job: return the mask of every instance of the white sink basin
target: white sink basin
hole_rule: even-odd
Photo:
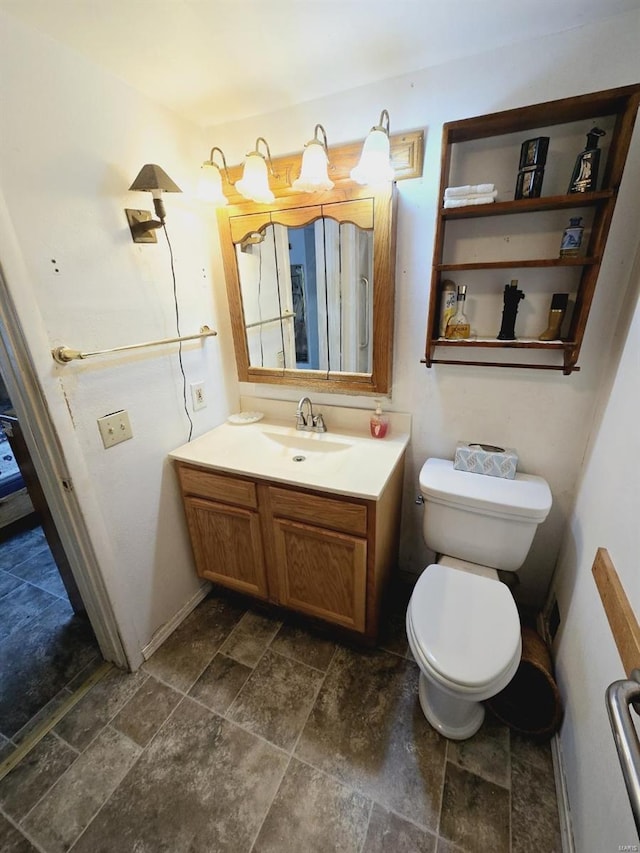
[[[223,424],[171,453],[171,458],[203,467],[230,473],[374,500],[380,496],[388,479],[401,459],[409,439],[408,433],[393,433],[382,440],[374,439],[361,431],[347,430],[315,433],[296,430],[294,426],[266,418],[260,422],[242,425]]]
[[[293,434],[268,431],[266,429],[262,431],[262,437],[294,453],[309,454],[325,454],[344,451],[352,447],[353,443],[346,440],[336,441],[328,437],[326,433],[314,433],[295,430]]]

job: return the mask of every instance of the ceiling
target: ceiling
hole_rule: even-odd
[[[588,24],[640,7],[638,0],[0,0],[1,9],[104,67],[142,93],[201,126],[209,126],[264,113],[523,40]]]

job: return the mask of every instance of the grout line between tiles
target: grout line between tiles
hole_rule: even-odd
[[[0,807],[0,814],[22,837],[26,838],[39,853],[50,853],[26,831],[7,813]]]
[[[367,838],[373,810],[374,806],[374,801],[370,799],[369,811],[366,824],[362,842],[359,849],[359,853],[363,853],[364,848],[366,844]]]

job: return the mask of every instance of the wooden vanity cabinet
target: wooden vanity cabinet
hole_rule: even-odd
[[[333,495],[264,481],[253,481],[177,462],[177,467],[197,571],[200,576],[219,584],[330,623],[373,640],[377,636],[381,601],[388,576],[396,564],[400,515],[403,465],[401,460],[378,501]]]
[[[212,473],[184,466],[178,466],[187,522],[198,574],[202,577],[244,593],[267,599],[268,592],[255,485],[246,481],[222,477]]]

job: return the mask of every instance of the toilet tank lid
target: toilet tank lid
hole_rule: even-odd
[[[425,498],[446,504],[460,506],[497,515],[515,516],[537,522],[543,521],[547,516],[552,504],[552,496],[548,483],[540,476],[517,473],[515,479],[498,478],[454,469],[452,460],[429,458],[424,464],[420,472],[420,489]]]

